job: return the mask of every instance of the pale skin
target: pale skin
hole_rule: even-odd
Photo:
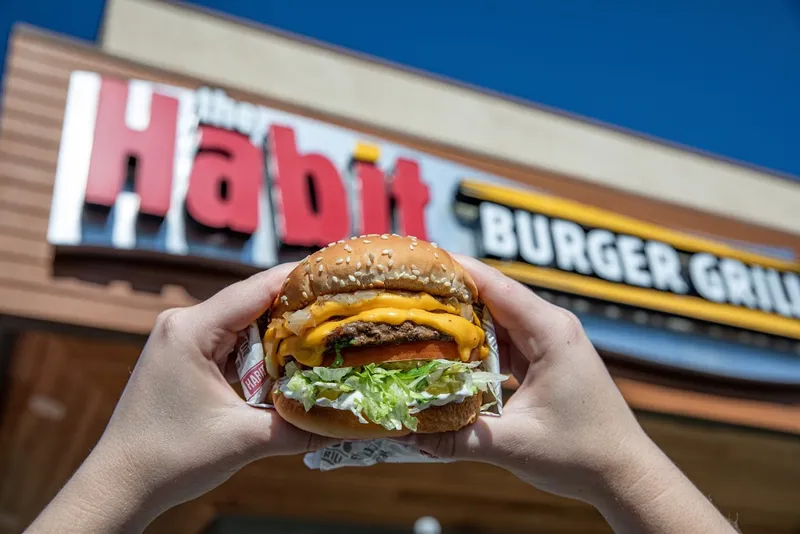
[[[597,508],[617,533],[733,533],[738,532],[643,432],[576,318],[493,269],[471,258],[457,257],[476,280],[481,296],[495,317],[503,361],[522,385],[506,405],[502,417],[486,417],[458,433],[418,436],[406,440],[433,456],[490,463],[504,468],[539,489],[585,502]],[[282,265],[230,286],[208,300],[191,307],[161,313],[102,438],[72,478],[26,531],[30,533],[138,533],[167,509],[198,497],[223,483],[242,467],[262,457],[302,453],[327,445],[329,441],[303,432],[282,421],[273,411],[247,406],[229,384],[231,362],[227,361],[238,332],[260,315],[270,304],[293,265]]]

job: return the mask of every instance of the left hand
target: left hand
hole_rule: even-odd
[[[225,379],[232,369],[231,354],[239,332],[255,320],[269,307],[293,265],[282,265],[229,286],[211,298],[194,306],[166,311],[160,314],[101,440],[78,472],[32,527],[61,524],[48,521],[52,515],[72,505],[85,509],[96,505],[83,502],[88,494],[127,502],[98,503],[110,517],[112,509],[122,521],[127,515],[127,526],[107,525],[112,530],[145,524],[167,509],[197,497],[218,486],[247,464],[267,456],[293,454],[313,450],[328,444],[328,440],[304,432],[286,423],[274,411],[248,406]],[[94,531],[88,524],[82,531]],[[129,509],[119,511],[117,504]]]

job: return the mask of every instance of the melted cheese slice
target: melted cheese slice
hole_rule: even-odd
[[[336,329],[346,324],[358,321],[399,325],[407,321],[426,326],[451,336],[458,345],[460,358],[465,361],[469,359],[472,350],[484,342],[484,331],[472,322],[460,316],[448,313],[438,313],[417,309],[377,308],[362,312],[338,321],[330,321],[309,330],[301,336],[292,336],[282,341],[277,352],[277,359],[280,365],[284,365],[286,357],[292,356],[300,363],[307,366],[316,366],[321,365],[325,348],[325,339]]]
[[[462,318],[456,306],[443,303],[425,293],[411,295],[388,292],[379,292],[373,297],[348,304],[331,300],[320,300],[308,307],[309,321],[305,328],[297,335],[287,328],[285,320],[279,319],[270,324],[263,338],[268,370],[272,376],[277,376],[277,367],[285,363],[286,357],[292,356],[299,362],[308,366],[320,365],[323,357],[325,339],[337,328],[347,323],[361,321],[398,325],[408,321],[431,327],[452,337],[458,345],[461,358],[466,361],[473,349],[480,346],[480,357],[485,358],[488,352],[480,322],[474,313],[472,321]],[[332,317],[345,317],[341,320],[329,321]]]
[[[333,300],[319,300],[306,308],[309,315],[309,323],[306,328],[319,325],[333,317],[349,317],[365,311],[378,308],[417,309],[428,311],[441,311],[453,314],[459,314],[459,309],[455,306],[443,303],[428,294],[403,294],[388,292],[379,292],[372,297],[349,304]],[[286,325],[286,321],[282,318],[272,322],[265,335],[272,339],[279,340],[295,335]]]

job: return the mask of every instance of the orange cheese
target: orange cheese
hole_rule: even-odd
[[[454,305],[442,303],[428,294],[401,294],[388,292],[378,292],[374,297],[350,304],[329,300],[319,300],[307,308],[309,316],[308,324],[296,335],[287,327],[283,319],[271,323],[263,338],[267,361],[267,367],[271,375],[275,376],[279,365],[284,365],[286,357],[293,356],[299,363],[309,366],[321,365],[326,338],[337,328],[347,323],[361,321],[399,325],[407,321],[433,328],[452,337],[458,345],[461,358],[466,361],[474,348],[479,347],[482,359],[488,354],[484,333],[476,314],[471,322],[459,315],[459,309]]]
[[[378,308],[365,311],[339,321],[329,321],[308,331],[300,336],[292,336],[283,341],[277,351],[277,359],[280,365],[283,365],[287,356],[292,356],[300,363],[307,366],[316,366],[321,365],[325,348],[324,341],[334,330],[346,324],[358,321],[399,325],[407,321],[426,326],[451,336],[458,345],[461,359],[465,361],[469,359],[471,351],[482,344],[484,339],[484,331],[472,322],[458,315],[446,313],[437,313],[416,309]]]

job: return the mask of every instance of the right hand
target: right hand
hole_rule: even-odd
[[[476,281],[481,299],[489,308],[495,321],[503,371],[512,373],[521,385],[505,405],[501,417],[481,416],[476,423],[458,432],[432,435],[412,435],[409,440],[424,452],[439,458],[483,461],[501,466],[534,486],[549,492],[591,502],[612,483],[609,477],[621,476],[638,464],[635,457],[646,454],[655,447],[642,430],[575,315],[546,301],[524,286],[483,263],[468,257],[456,256]]]

